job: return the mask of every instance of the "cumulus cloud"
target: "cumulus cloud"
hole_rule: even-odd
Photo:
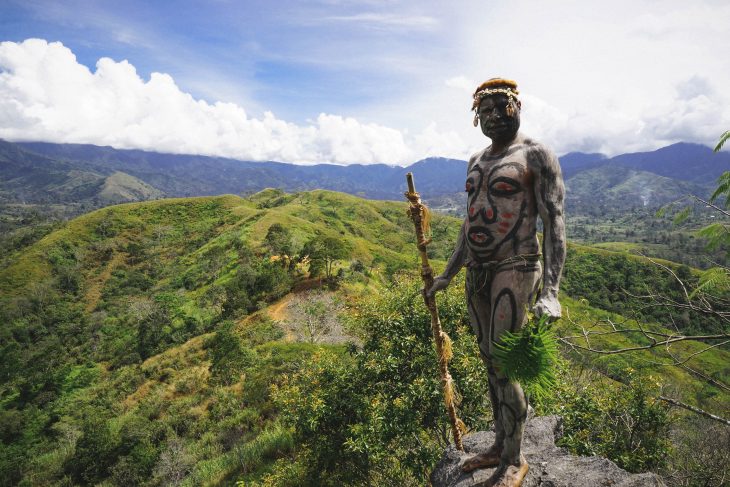
[[[559,154],[575,151],[596,152],[612,155],[622,152],[653,150],[674,143],[683,141],[714,145],[725,127],[730,127],[730,97],[716,89],[708,79],[694,76],[677,84],[673,96],[669,96],[661,104],[633,107],[637,114],[630,114],[630,107],[615,108],[606,103],[593,110],[577,108],[569,112],[561,110],[534,96],[522,95],[523,103],[522,118],[524,130],[554,147]]]
[[[246,160],[273,160],[306,164],[326,162],[340,164],[363,163],[409,164],[424,157],[439,156],[464,159],[488,143],[478,129],[471,128],[470,97],[478,79],[470,73],[436,78],[431,88],[414,90],[400,101],[396,111],[392,105],[376,105],[365,118],[382,123],[366,123],[354,117],[322,113],[302,125],[277,118],[271,111],[253,118],[241,104],[220,101],[208,103],[185,92],[169,74],[153,73],[145,81],[130,62],[101,58],[92,70],[78,62],[72,51],[60,43],[31,38],[21,43],[0,42],[0,137],[9,140],[36,140],[64,143],[86,143],[166,152],[222,156]],[[539,82],[527,78],[521,93],[523,132],[552,146],[558,154],[574,151],[615,153],[655,149],[681,140],[714,145],[721,132],[730,127],[730,95],[714,77],[695,75],[688,68],[686,77],[661,84],[656,83],[622,86],[619,81],[605,85],[582,83],[592,89],[582,93],[560,86],[538,93]],[[423,124],[411,130],[392,128],[409,126],[415,120]],[[561,98],[568,90],[572,96]],[[647,91],[656,86],[656,94]]]
[[[310,125],[299,125],[279,119],[269,111],[260,118],[251,118],[240,105],[222,102],[209,103],[195,98],[178,87],[170,75],[153,72],[148,80],[143,80],[129,62],[100,58],[93,72],[78,62],[72,51],[59,42],[30,39],[20,43],[0,42],[0,138],[11,140],[38,140],[63,143],[85,143],[177,153],[215,155],[248,160],[275,160],[307,164],[320,162],[405,164],[430,155],[465,157],[464,146],[456,132],[440,133],[432,123],[422,133],[414,135],[374,123],[363,123],[353,118],[321,113]]]

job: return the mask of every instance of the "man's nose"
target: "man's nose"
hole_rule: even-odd
[[[495,107],[493,108],[487,112],[487,116],[490,118],[500,118],[504,115],[503,111],[498,108],[500,107]]]

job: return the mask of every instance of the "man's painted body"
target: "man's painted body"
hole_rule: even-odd
[[[477,89],[474,100],[483,87],[488,94],[474,102],[483,133],[492,139],[492,145],[470,157],[466,175],[467,213],[453,253],[444,272],[436,279],[428,294],[444,289],[463,266],[467,268],[466,293],[469,314],[488,373],[490,396],[495,421],[496,441],[490,450],[467,461],[463,467],[467,471],[477,468],[498,466],[487,486],[518,487],[527,471],[527,464],[519,451],[527,413],[527,400],[519,384],[508,380],[492,361],[493,348],[505,331],[518,331],[525,324],[527,310],[531,307],[537,317],[546,314],[552,318],[560,317],[561,311],[557,298],[560,278],[565,258],[565,242],[563,212],[564,186],[558,161],[552,151],[519,133],[519,103],[513,93],[505,93],[510,84],[492,84],[497,90],[490,90],[488,81]],[[544,236],[541,250],[537,235],[537,216],[543,221]]]

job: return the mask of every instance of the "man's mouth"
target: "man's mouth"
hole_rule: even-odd
[[[507,123],[495,123],[489,125],[488,128],[493,129],[498,129],[496,130],[507,128],[509,128],[509,124]]]

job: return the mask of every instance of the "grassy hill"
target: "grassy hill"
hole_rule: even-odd
[[[256,162],[190,155],[167,154],[74,144],[14,143],[0,140],[0,255],[36,241],[57,226],[57,221],[71,218],[106,205],[167,197],[192,197],[227,193],[249,194],[272,186],[289,192],[325,189],[376,199],[400,199],[405,187],[405,172],[414,172],[422,195],[432,207],[449,214],[463,216],[465,196],[463,189],[466,161],[430,157],[404,168],[379,164],[338,166],[330,164],[303,166],[274,162]],[[704,268],[712,261],[725,263],[725,255],[721,252],[706,256],[704,241],[693,236],[693,231],[712,222],[713,215],[699,206],[691,219],[680,229],[656,219],[655,212],[658,207],[688,193],[707,196],[716,185],[717,176],[730,167],[730,156],[697,144],[676,144],[653,152],[620,155],[610,159],[598,154],[570,153],[561,158],[567,193],[568,230],[572,239],[586,243],[627,241],[639,244],[644,253]]]
[[[324,354],[334,355],[340,365],[354,361],[348,347],[290,331],[298,327],[324,325],[327,315],[337,316],[354,343],[364,339],[362,331],[347,324],[376,296],[393,289],[391,277],[417,272],[418,263],[404,203],[365,200],[328,190],[288,194],[268,189],[247,198],[225,196],[162,200],[109,207],[81,216],[4,261],[0,274],[0,416],[0,476],[6,484],[59,485],[104,483],[108,485],[220,485],[243,478],[256,482],[282,466],[274,461],[296,457],[300,445],[280,416],[280,404],[272,396],[272,385],[280,385]],[[620,289],[638,291],[651,284],[672,293],[671,281],[646,260],[615,252],[572,246],[566,270],[563,304],[573,321],[561,320],[556,329],[568,336],[600,319],[624,320],[616,312],[628,304]],[[594,357],[571,356],[577,365],[594,367],[617,378],[627,366],[672,386],[683,400],[723,414],[729,395],[686,369],[657,366],[661,350],[654,355]],[[305,263],[296,265],[272,250],[266,238],[275,223],[286,229],[294,255],[315,236],[331,236],[349,244],[351,256],[338,262],[339,287],[333,291],[308,277]],[[432,255],[438,267],[449,256],[461,221],[434,214]],[[693,357],[686,365],[728,383],[730,355],[721,348]],[[464,315],[460,282],[451,287],[443,316],[456,316],[447,326],[456,327]],[[612,347],[646,341],[640,335],[596,343]],[[699,346],[688,343],[675,347],[683,357],[696,352]],[[645,312],[642,321],[663,321],[662,313]],[[417,284],[408,284],[410,299],[417,298]],[[466,391],[475,386],[456,380]]]

